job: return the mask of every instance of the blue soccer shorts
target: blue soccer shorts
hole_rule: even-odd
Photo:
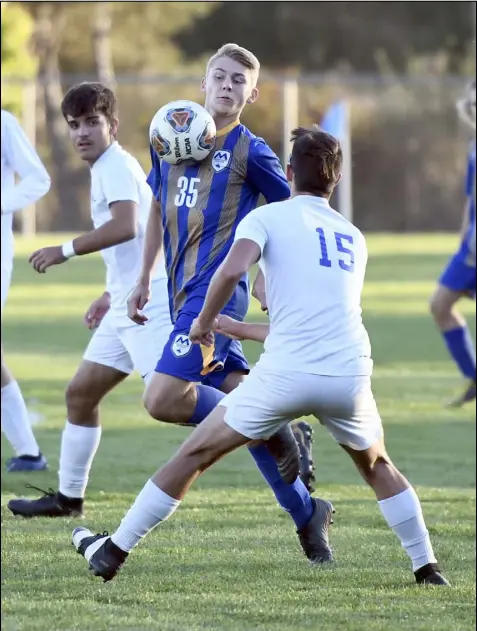
[[[240,342],[219,334],[215,335],[214,345],[210,348],[202,345],[192,344],[188,336],[193,321],[197,316],[203,304],[204,296],[193,295],[188,297],[177,317],[172,331],[154,371],[191,382],[199,382],[214,387],[218,389],[229,374],[236,372],[249,373],[249,367]],[[238,286],[233,298],[221,313],[242,321],[247,312],[249,299],[248,292],[248,286],[244,287]]]
[[[475,299],[476,291],[476,266],[466,264],[463,253],[459,251],[458,253],[451,257],[439,280],[441,285],[453,291],[464,293]]]

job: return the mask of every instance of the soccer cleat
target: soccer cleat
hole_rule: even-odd
[[[300,470],[300,452],[292,430],[288,423],[275,434],[264,443],[266,447],[276,460],[278,469],[283,480],[287,484],[293,484],[299,476]]]
[[[294,436],[299,448],[300,456],[300,477],[309,492],[312,493],[316,490],[312,484],[316,481],[314,473],[315,469],[313,462],[312,455],[313,429],[311,425],[304,421],[301,421],[294,424],[292,428]]]
[[[463,391],[449,403],[449,407],[455,407],[453,408],[461,407],[466,404],[472,402],[476,400],[477,393],[476,380],[474,379],[469,379],[465,381],[465,387]]]
[[[417,584],[430,585],[450,586],[450,584],[441,573],[438,565],[433,563],[429,563],[414,572]]]
[[[88,528],[76,527],[72,534],[72,542],[78,553],[82,555],[88,563],[90,571],[96,576],[102,577],[106,583],[115,577],[128,555],[128,553],[122,550],[112,542],[107,532],[94,535]]]
[[[314,505],[314,511],[310,520],[307,525],[297,532],[302,549],[312,565],[317,565],[333,561],[333,555],[329,543],[328,533],[330,524],[333,523],[332,516],[335,511],[331,503],[327,501],[316,498],[312,498]]]
[[[48,470],[48,463],[44,456],[41,453],[37,456],[30,456],[26,455],[13,457],[6,462],[6,472],[15,472],[38,471]]]
[[[15,515],[22,516],[26,518],[37,517],[70,517],[77,518],[83,516],[83,499],[69,498],[51,489],[45,491],[31,485],[27,485],[27,488],[35,489],[45,494],[38,499],[32,500],[21,498],[17,499],[13,499],[8,502],[8,509]]]

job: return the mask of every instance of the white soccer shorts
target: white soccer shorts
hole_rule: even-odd
[[[3,268],[2,266],[1,273],[1,310],[2,314],[5,306],[10,287],[12,274],[12,268]]]
[[[233,429],[252,440],[269,438],[285,424],[302,416],[315,416],[338,443],[359,451],[369,448],[383,436],[382,423],[371,388],[371,378],[366,376],[340,377],[315,375],[307,373],[265,370],[258,366],[253,369],[248,377],[231,393],[221,401],[220,405],[226,407],[225,422]]]
[[[88,361],[111,367],[126,374],[131,374],[135,369],[147,383],[154,374],[154,370],[172,330],[169,308],[167,304],[154,304],[150,303],[143,312],[148,318],[148,322],[142,326],[122,319],[119,326],[118,321],[111,312],[106,315],[92,337],[85,351],[83,358]]]

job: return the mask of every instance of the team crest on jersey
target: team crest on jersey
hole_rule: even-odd
[[[204,130],[198,138],[197,141],[200,148],[206,151],[211,151],[214,146],[216,137],[215,132],[211,128],[210,123],[206,125]]]
[[[190,108],[184,107],[186,108],[181,108],[171,109],[167,111],[166,118],[167,121],[177,133],[187,133],[190,129],[192,122],[196,116],[196,113]]]
[[[156,128],[151,135],[151,144],[153,148],[157,155],[161,158],[170,154],[171,152],[171,147],[169,142],[160,135]]]
[[[212,167],[216,172],[220,172],[226,168],[230,164],[231,158],[231,152],[227,150],[219,150],[214,153],[212,160]]]
[[[187,355],[191,352],[192,348],[192,343],[189,338],[186,334],[178,334],[175,338],[172,345],[171,349],[173,354],[177,357],[183,357]]]

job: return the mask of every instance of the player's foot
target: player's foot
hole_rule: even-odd
[[[327,501],[316,498],[312,498],[314,505],[314,511],[310,520],[306,526],[297,532],[302,549],[312,565],[317,565],[333,561],[333,555],[329,543],[328,533],[330,524],[333,523],[332,516],[335,511],[331,503]]]
[[[448,403],[449,407],[461,407],[466,404],[472,402],[476,400],[477,392],[476,379],[468,379],[465,383],[463,391],[456,396],[453,400]]]
[[[438,564],[430,563],[418,569],[415,573],[416,583],[426,585],[431,585],[450,586],[450,584],[441,573]]]
[[[278,469],[284,482],[288,484],[293,484],[299,476],[300,470],[300,452],[292,430],[289,424],[286,425],[264,443],[268,450],[274,457],[277,463]]]
[[[309,492],[312,493],[316,490],[312,484],[316,481],[314,473],[315,469],[313,462],[312,455],[313,429],[311,425],[304,421],[301,421],[294,424],[292,428],[294,436],[299,448],[300,456],[300,477]]]
[[[94,535],[88,528],[76,527],[72,534],[72,542],[78,553],[82,555],[88,563],[90,571],[96,576],[100,576],[106,582],[115,577],[128,555],[128,553],[123,551],[112,542],[107,532]]]
[[[6,462],[6,472],[40,471],[48,469],[48,463],[44,456],[41,453],[37,456],[32,456],[26,455],[13,457]]]
[[[31,485],[27,485],[27,488],[35,489],[45,494],[38,499],[32,500],[21,498],[17,499],[13,499],[8,502],[8,508],[13,514],[28,518],[35,517],[71,517],[75,518],[82,517],[83,513],[83,500],[76,498],[69,498],[58,492],[56,492],[52,489],[45,491]]]

